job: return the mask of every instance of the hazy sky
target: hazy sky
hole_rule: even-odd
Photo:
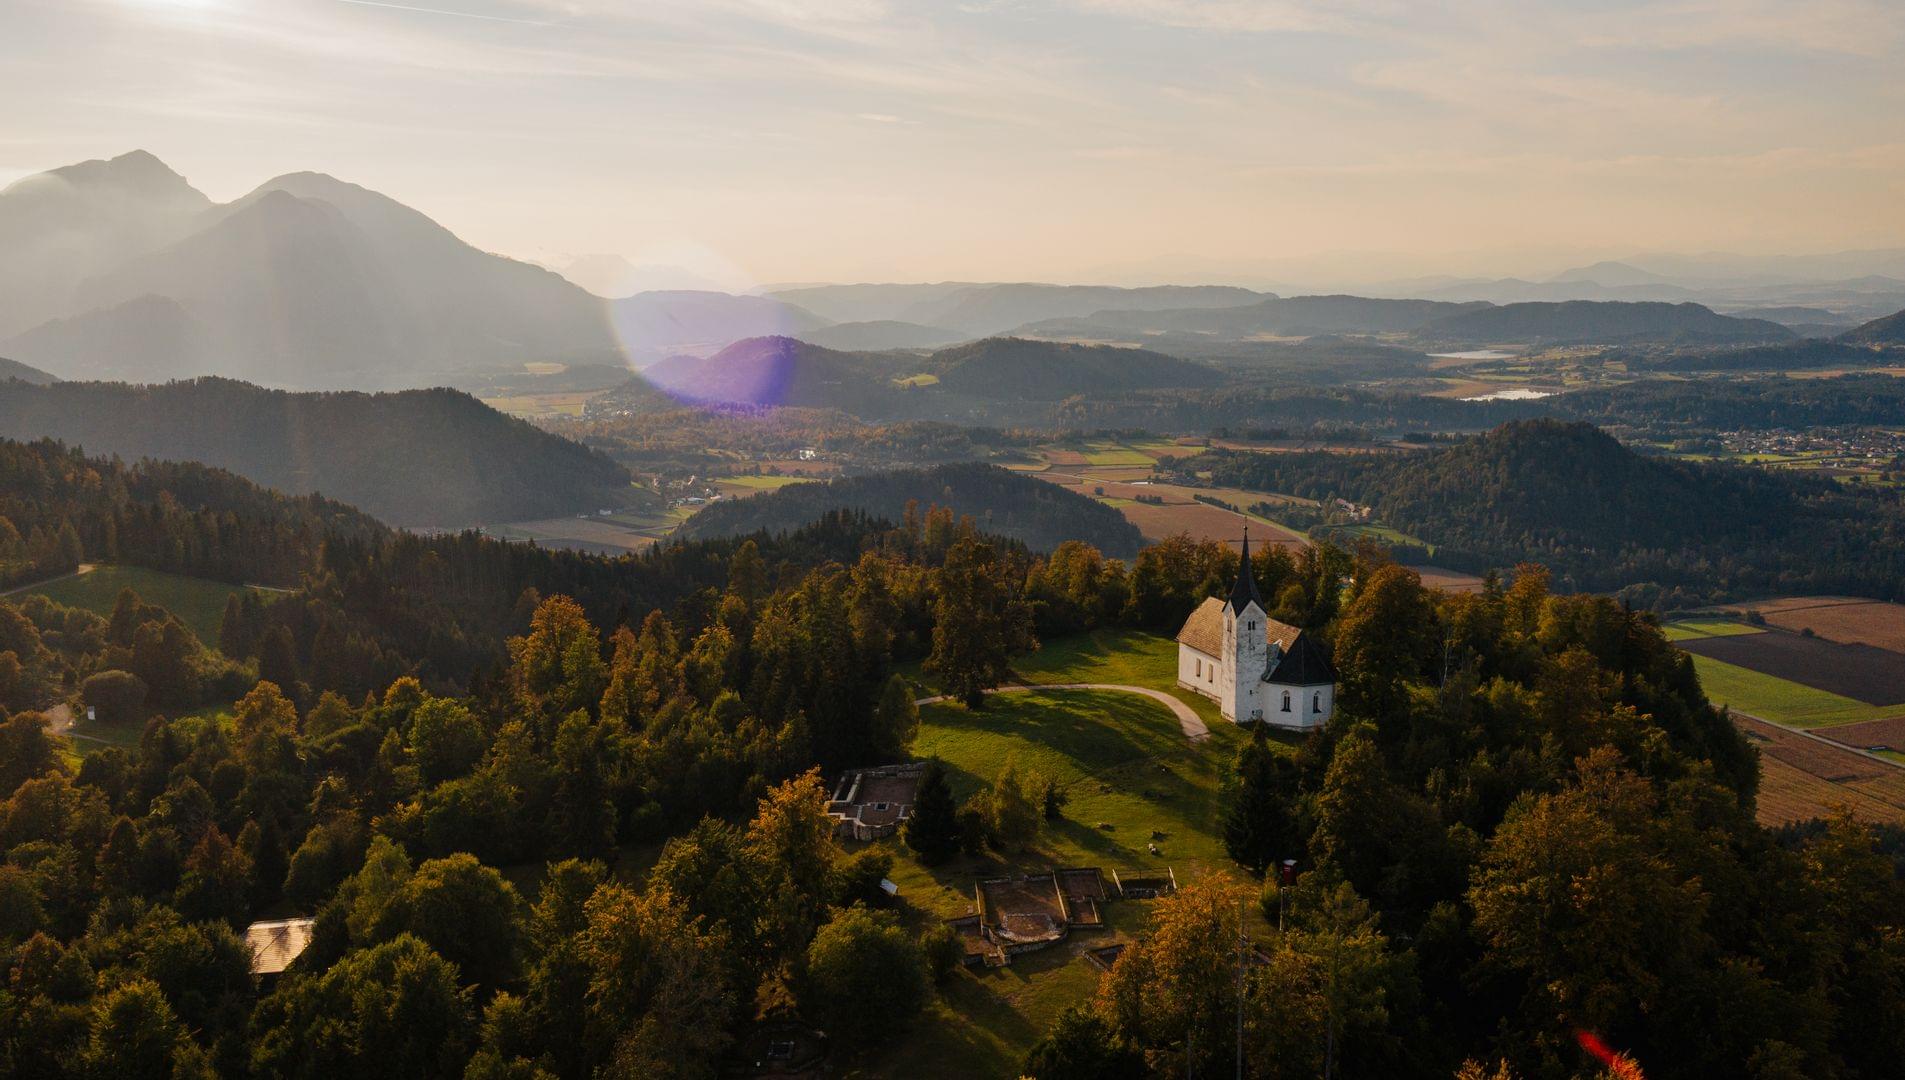
[[[220,200],[285,171],[316,169],[390,193],[484,247],[522,256],[607,251],[759,281],[981,279],[1116,280],[1361,275],[1555,270],[1572,260],[1653,250],[1800,252],[1905,245],[1905,0],[1696,0],[1674,4],[1600,0],[945,0],[392,0],[0,0],[0,183],[65,162],[147,148]]]

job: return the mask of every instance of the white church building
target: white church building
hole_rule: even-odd
[[[1178,685],[1218,701],[1222,716],[1236,724],[1265,722],[1277,727],[1309,731],[1323,726],[1332,715],[1335,673],[1322,647],[1301,629],[1267,617],[1254,580],[1246,527],[1239,574],[1227,599],[1207,598],[1188,618],[1176,638],[1179,645]]]

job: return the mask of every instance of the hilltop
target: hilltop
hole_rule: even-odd
[[[1068,540],[1081,540],[1116,558],[1134,556],[1142,543],[1141,534],[1116,509],[1062,487],[990,465],[963,463],[920,469],[906,469],[788,486],[767,494],[714,504],[690,518],[674,534],[684,540],[791,531],[819,520],[831,510],[853,510],[893,522],[902,521],[911,502],[923,513],[931,506],[948,507],[958,516],[971,516],[982,531],[1020,541],[1035,551],[1049,550]]]
[[[0,436],[24,440],[48,437],[131,460],[145,458],[202,462],[288,494],[322,493],[395,525],[446,527],[535,518],[627,504],[635,495],[622,468],[591,450],[503,415],[458,390],[439,389],[383,393],[292,393],[217,377],[153,385],[65,382],[42,386],[0,381]]]
[[[1865,323],[1843,334],[1838,340],[1846,343],[1870,345],[1905,345],[1905,309]]]

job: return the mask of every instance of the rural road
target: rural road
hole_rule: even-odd
[[[1895,769],[1905,769],[1899,762],[1871,752],[1861,747],[1836,741],[1810,730],[1778,723],[1729,707],[1728,712],[1736,716],[1813,740],[1836,750],[1860,756]]]
[[[1087,683],[1058,683],[1054,684],[1012,684],[985,691],[991,693],[1055,690],[1091,690],[1125,692],[1146,696],[1167,706],[1174,714],[1185,736],[1194,741],[1201,741],[1208,738],[1210,733],[1205,723],[1191,708],[1174,696],[1158,690],[1131,685]],[[917,699],[915,705],[925,705],[948,700],[947,695],[936,695]]]

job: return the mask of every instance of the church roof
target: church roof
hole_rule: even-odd
[[[1262,609],[1262,602],[1254,578],[1248,539],[1248,528],[1246,523],[1243,537],[1239,572],[1229,596],[1228,605],[1236,611],[1241,612],[1250,603],[1255,603]]]
[[[1272,630],[1273,642],[1281,647],[1273,649],[1262,680],[1281,684],[1304,685],[1333,683],[1336,679],[1333,667],[1321,646],[1300,630],[1272,620],[1274,626],[1290,631],[1287,642],[1275,641],[1276,631]]]
[[[1300,628],[1266,617],[1264,621],[1265,642],[1270,654],[1264,681],[1298,685],[1334,683],[1336,677],[1333,668],[1322,646]],[[1176,636],[1176,642],[1216,659],[1222,657],[1224,617],[1227,601],[1207,597],[1189,616]]]
[[[1204,600],[1189,616],[1176,636],[1176,641],[1214,658],[1219,656],[1222,651],[1224,602],[1214,597]]]

